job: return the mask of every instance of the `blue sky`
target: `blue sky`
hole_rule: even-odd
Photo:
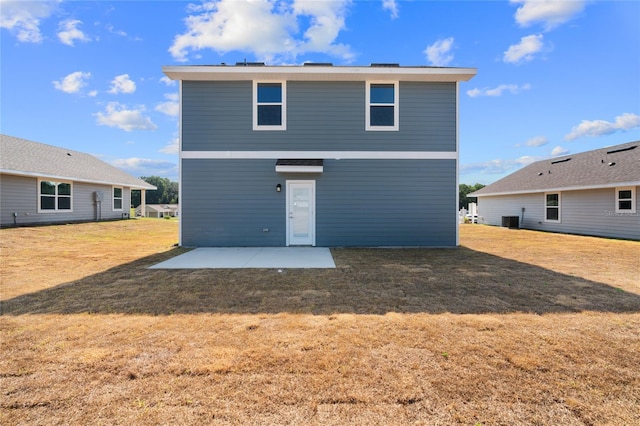
[[[90,153],[137,176],[160,175],[177,181],[178,86],[164,77],[160,68],[165,65],[191,65],[262,61],[271,65],[331,62],[335,65],[367,65],[374,62],[478,68],[477,77],[460,85],[460,182],[488,184],[535,160],[593,149],[640,139],[640,1],[523,0],[501,1],[381,1],[227,0],[197,2],[179,1],[0,1],[0,131],[5,134]]]

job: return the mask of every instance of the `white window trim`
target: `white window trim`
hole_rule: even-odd
[[[635,187],[615,187],[615,213],[627,213],[636,214],[636,194]],[[619,195],[620,191],[624,191],[627,190],[631,191],[631,209],[619,209],[619,203],[620,200]],[[621,199],[624,200],[629,200],[627,199]]]
[[[399,81],[367,81],[365,94],[366,98],[365,107],[365,131],[399,131]],[[378,105],[383,106],[389,106],[389,104],[372,104],[370,100],[370,89],[372,84],[394,84],[394,126],[372,126],[370,123],[370,107]]]
[[[39,178],[37,182],[37,205],[38,213],[69,213],[73,212],[73,182],[64,180],[41,179]],[[41,182],[51,182],[55,183],[55,209],[42,209],[41,204],[41,196],[51,196],[46,194],[41,194]],[[70,202],[70,209],[58,209],[58,185],[64,183],[69,184],[71,189]]]
[[[286,89],[286,81],[280,80],[253,80],[253,131],[281,131],[286,130],[287,118],[287,109],[286,102],[287,98]],[[258,83],[277,83],[281,84],[282,92],[282,103],[261,103],[261,105],[281,105],[282,111],[282,115],[281,117],[282,121],[281,125],[258,125]]]
[[[561,200],[562,196],[561,197],[561,192],[545,192],[544,195],[544,222],[557,223],[561,223],[562,215],[562,210],[561,206],[562,204]],[[547,208],[552,207],[557,207],[555,206],[547,206],[547,195],[552,195],[557,193],[558,197],[558,220],[555,220],[547,219]]]
[[[111,195],[112,207],[112,211],[123,211],[124,209],[124,188],[120,186],[113,186],[112,188]],[[115,200],[118,198],[115,195],[114,190],[116,189],[120,189],[121,191],[121,196],[120,198],[122,207],[118,210],[115,206]]]

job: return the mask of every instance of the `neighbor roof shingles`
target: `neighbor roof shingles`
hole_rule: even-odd
[[[623,184],[640,185],[640,141],[636,141],[586,152],[558,157],[533,163],[469,195],[474,196],[535,192],[551,190],[574,189],[593,187],[611,187]]]
[[[51,178],[125,186],[137,189],[156,189],[156,187],[98,159],[91,155],[84,153],[44,144],[6,135],[0,135],[0,172],[10,174]]]

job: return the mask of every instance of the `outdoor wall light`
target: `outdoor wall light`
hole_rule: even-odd
[[[276,187],[276,192],[281,192],[282,187],[281,184],[277,184]]]

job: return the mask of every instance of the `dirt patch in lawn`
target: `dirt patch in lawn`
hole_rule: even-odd
[[[2,356],[0,360],[0,424],[144,424],[148,423],[281,424],[639,424],[640,415],[640,291],[638,283],[640,244],[635,242],[571,236],[471,225],[461,226],[461,248],[448,250],[403,250],[335,249],[336,270],[219,270],[173,271],[151,270],[146,268],[181,251],[172,247],[176,237],[175,221],[133,221],[1,230],[2,258]]]

